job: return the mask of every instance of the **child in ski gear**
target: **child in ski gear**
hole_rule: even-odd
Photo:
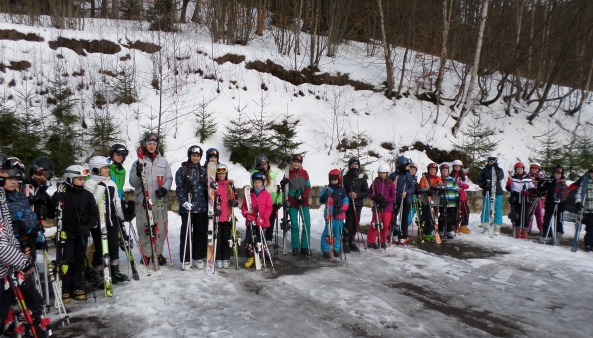
[[[280,184],[281,178],[278,173],[270,168],[268,158],[264,155],[258,155],[255,159],[254,164],[254,168],[256,168],[252,173],[259,171],[263,173],[266,179],[266,181],[264,185],[272,197],[273,205],[273,210],[270,216],[269,222],[271,226],[266,229],[266,240],[270,246],[273,239],[274,225],[278,215],[278,211],[282,205],[281,203],[283,198],[282,192],[280,188]]]
[[[445,186],[442,181],[441,177],[437,175],[438,165],[434,162],[427,165],[427,172],[423,173],[419,183],[422,205],[422,215],[424,223],[424,240],[429,241],[435,241],[435,225],[438,220],[436,217],[438,211],[436,202],[440,202],[437,194],[446,187]]]
[[[584,247],[585,252],[590,252],[593,246],[593,166],[588,168],[588,172],[583,175],[575,197],[576,208],[576,212],[579,216],[583,214],[582,222],[585,226]]]
[[[247,258],[244,264],[245,268],[249,268],[254,264],[255,260],[254,256],[255,248],[264,239],[260,238],[260,234],[259,227],[265,228],[270,227],[269,218],[273,208],[272,198],[269,192],[264,188],[265,176],[261,173],[256,171],[251,177],[253,184],[250,197],[251,203],[251,214],[248,210],[246,199],[244,197],[241,209],[243,215],[246,219],[246,233],[247,233],[245,245]],[[261,246],[260,258],[263,258],[263,246]]]
[[[153,219],[155,223],[157,235],[157,258],[160,265],[166,265],[166,260],[162,255],[164,243],[167,237],[166,231],[164,225],[168,220],[167,193],[171,189],[173,178],[170,166],[167,160],[159,154],[158,149],[159,140],[158,135],[149,132],[144,139],[142,147],[144,167],[138,165],[138,161],[134,162],[131,168],[131,174],[129,178],[130,185],[135,188],[136,214],[136,225],[142,248],[147,255],[152,252],[150,231],[146,231],[148,222],[146,210],[143,204],[145,194],[142,188],[142,171],[146,176],[146,188],[149,192],[150,200],[153,203],[159,199],[162,199],[163,207],[162,212],[157,212],[155,207],[153,211]],[[150,257],[146,257],[145,265]]]
[[[176,194],[179,200],[180,205],[179,212],[182,221],[180,235],[180,260],[183,270],[189,270],[191,267],[191,260],[194,260],[194,266],[199,269],[203,269],[207,248],[207,234],[208,220],[207,211],[208,207],[207,190],[207,174],[205,168],[200,165],[200,162],[203,152],[201,147],[194,145],[187,150],[188,160],[182,163],[175,176],[176,188]],[[190,232],[188,234],[188,221],[191,226]]]
[[[378,170],[378,175],[374,180],[371,186],[368,196],[374,203],[371,224],[367,233],[367,242],[369,248],[377,249],[379,244],[382,248],[386,248],[386,242],[393,214],[393,203],[396,198],[395,184],[388,178],[389,168],[388,164],[380,164]],[[381,243],[376,243],[378,231]],[[405,211],[401,216],[407,218]],[[382,229],[378,226],[382,221]]]
[[[89,164],[91,179],[87,180],[84,188],[94,195],[96,204],[98,206],[105,202],[105,225],[107,228],[107,241],[112,281],[114,284],[125,281],[129,281],[129,278],[119,270],[119,232],[118,228],[124,217],[119,196],[117,193],[117,185],[109,178],[109,166],[111,163],[111,159],[101,156],[97,156],[90,159]],[[91,235],[95,244],[95,251],[92,258],[92,263],[93,269],[92,276],[94,284],[97,288],[103,288],[104,277],[102,274],[105,267],[103,258],[101,225],[91,227]],[[98,215],[101,217],[101,208]]]
[[[519,162],[514,165],[514,175],[508,179],[505,189],[511,193],[509,203],[511,206],[511,213],[509,216],[514,226],[515,236],[517,238],[522,238],[526,239],[528,234],[528,227],[521,222],[526,222],[529,217],[529,208],[530,204],[528,200],[529,194],[533,195],[535,190],[530,176],[525,173],[525,168],[524,164]]]
[[[565,204],[568,194],[568,187],[565,181],[564,170],[561,165],[557,165],[553,170],[553,174],[550,178],[540,180],[537,189],[545,193],[546,201],[542,236],[539,240],[540,243],[545,243],[551,239],[553,232],[550,228],[552,217],[555,217],[556,228],[556,241],[558,241],[562,238],[563,230],[563,215],[565,208]]]
[[[59,269],[63,271],[63,265],[67,266],[66,273],[62,278],[62,298],[64,303],[68,303],[71,297],[77,300],[86,300],[83,282],[83,268],[90,230],[96,228],[99,221],[99,212],[94,194],[85,189],[85,181],[90,172],[85,166],[77,165],[68,166],[64,173],[65,182],[61,183],[52,198],[56,207],[61,203],[62,213],[62,224],[60,238],[66,237],[61,248],[61,261],[56,263]],[[100,275],[96,278],[102,282]],[[65,192],[61,191],[65,185]]]
[[[209,150],[208,148],[205,155],[206,161],[205,165],[205,168],[208,162],[213,162],[217,164],[219,163],[219,153],[217,149],[213,148],[209,148]]]
[[[333,257],[341,257],[341,247],[342,243],[341,238],[343,223],[345,219],[345,213],[348,208],[348,199],[346,190],[341,185],[341,174],[339,169],[332,169],[328,175],[329,185],[324,187],[321,192],[319,199],[320,204],[325,204],[324,215],[325,227],[321,237],[321,249],[322,253],[325,258],[330,258],[330,250],[333,250]],[[333,239],[330,239],[329,228],[329,222],[331,223]]]
[[[310,222],[309,203],[308,199],[311,188],[308,172],[302,168],[303,157],[299,154],[294,154],[291,158],[291,169],[289,172],[289,177],[285,177],[286,181],[283,179],[284,184],[289,184],[289,194],[288,198],[289,206],[289,214],[292,226],[291,231],[291,240],[292,252],[295,256],[299,254],[298,248],[301,247],[300,254],[309,256],[311,255],[310,244]],[[299,223],[302,227],[301,234],[299,234]]]
[[[395,190],[395,208],[394,212],[397,216],[400,207],[402,208],[401,227],[401,232],[399,235],[399,245],[405,245],[408,241],[407,239],[408,235],[408,219],[407,215],[409,214],[411,208],[411,204],[413,200],[413,196],[416,190],[413,177],[409,172],[410,166],[410,160],[405,157],[399,157],[396,161],[397,174],[394,179]],[[396,229],[392,229],[393,232]]]
[[[454,178],[456,182],[459,189],[458,211],[456,215],[458,215],[459,219],[455,225],[460,225],[459,230],[460,233],[471,234],[471,232],[467,227],[469,223],[469,205],[467,199],[466,189],[468,189],[470,181],[467,175],[463,170],[463,165],[462,161],[458,160],[454,160],[452,164],[453,170],[450,176]]]
[[[344,250],[347,254],[350,250],[355,251],[359,251],[359,247],[355,244],[357,232],[364,201],[367,198],[369,190],[368,186],[367,177],[364,172],[360,173],[360,162],[358,157],[350,157],[348,164],[348,171],[343,178],[343,186],[348,193],[349,205],[346,214],[346,218],[344,232]]]
[[[490,156],[485,167],[480,173],[478,181],[478,185],[482,188],[482,202],[483,207],[481,215],[481,220],[484,233],[488,232],[490,226],[490,222],[494,221],[494,235],[496,236],[500,234],[500,227],[502,224],[502,203],[503,195],[502,182],[504,178],[504,172],[498,165],[498,157]],[[495,188],[494,220],[491,220],[489,216],[490,214],[491,203],[490,196],[493,192]],[[495,186],[492,185],[496,182]]]
[[[410,212],[408,215],[408,224],[412,224],[412,223],[414,219],[414,215],[416,210],[416,203],[417,205],[418,195],[417,197],[419,186],[418,187],[417,175],[416,177],[418,167],[415,163],[411,162],[410,164],[410,168],[409,172],[412,176],[414,181],[414,185],[416,190],[414,194],[413,193],[413,198],[410,210]]]
[[[440,196],[441,200],[439,214],[440,212],[439,229],[443,236],[446,232],[447,239],[454,239],[454,233],[453,231],[457,223],[456,217],[457,213],[457,206],[459,198],[459,189],[455,179],[448,174],[450,169],[448,164],[444,163],[440,167],[441,178],[445,186]]]
[[[217,189],[215,194],[217,203],[216,207],[220,212],[218,219],[216,263],[216,268],[221,268],[228,269],[230,265],[231,248],[228,242],[231,240],[232,216],[232,208],[238,206],[237,197],[233,188],[232,184],[228,179],[228,169],[226,165],[222,164],[217,164],[216,173],[216,177]]]
[[[21,190],[29,200],[29,202],[33,208],[33,210],[39,219],[45,221],[48,217],[53,219],[53,209],[55,206],[51,200],[47,190],[51,184],[49,180],[53,177],[54,166],[52,161],[48,158],[40,157],[35,160],[29,170],[29,177],[23,180]]]
[[[540,196],[536,196],[537,200],[532,203],[536,203],[534,211],[533,211],[538,229],[541,233],[543,230],[543,210],[545,202]],[[541,172],[541,166],[536,162],[530,164],[530,169],[529,176],[531,177],[533,186],[537,188],[539,180],[540,180],[546,176]],[[528,227],[528,231],[532,230],[531,229],[532,223],[531,216],[528,221],[529,226]]]

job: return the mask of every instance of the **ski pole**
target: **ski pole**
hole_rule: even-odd
[[[166,215],[164,210],[163,199],[159,197],[158,201],[157,206],[162,218],[168,250],[170,260],[170,264],[172,267],[173,263],[172,256],[171,252],[169,239],[167,226]],[[157,176],[157,183],[160,189],[164,183],[164,176]]]

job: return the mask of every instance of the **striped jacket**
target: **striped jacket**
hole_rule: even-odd
[[[534,187],[532,177],[526,174],[520,176],[516,174],[508,179],[505,189],[511,193],[511,200],[516,201],[520,201],[521,195],[520,195],[522,191],[527,191],[532,190],[536,187]]]
[[[444,192],[440,194],[441,202],[441,206],[446,207],[456,207],[459,196],[459,189],[455,179],[453,177],[447,176],[449,177],[443,178],[443,182],[445,186]]]
[[[20,251],[18,242],[14,236],[12,230],[12,226],[8,208],[5,202],[5,190],[0,187],[0,268],[0,279],[8,275],[8,265],[17,270],[21,270],[25,268],[29,262],[29,259]]]

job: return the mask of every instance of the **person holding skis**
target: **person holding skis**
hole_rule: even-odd
[[[415,191],[410,209],[410,212],[408,216],[408,224],[410,224],[411,225],[414,219],[414,215],[416,211],[417,203],[418,199],[419,187],[416,174],[417,174],[417,170],[418,168],[416,164],[412,162],[410,164],[410,168],[409,172],[412,176],[414,181]],[[421,220],[417,220],[418,222]]]
[[[157,257],[159,265],[165,265],[167,262],[162,254],[165,240],[168,235],[165,231],[164,223],[168,222],[168,199],[167,194],[172,185],[173,178],[170,166],[167,160],[160,155],[158,151],[159,138],[157,134],[153,133],[149,133],[144,137],[142,148],[144,167],[138,165],[138,161],[134,162],[131,168],[131,174],[129,178],[130,185],[135,188],[136,204],[136,225],[143,250],[147,254],[152,252],[150,231],[146,231],[146,225],[148,224],[146,206],[143,205],[145,194],[142,188],[142,171],[146,176],[146,188],[149,192],[150,200],[153,203],[161,198],[163,203],[163,208],[162,212],[153,212],[153,218],[155,225],[158,224],[157,235]],[[147,265],[150,262],[142,262]]]
[[[490,227],[490,222],[494,221],[494,235],[496,236],[500,235],[500,227],[502,224],[502,203],[503,195],[502,182],[504,178],[504,172],[498,165],[498,158],[494,156],[488,157],[486,166],[482,170],[479,175],[478,184],[482,190],[482,203],[483,207],[481,215],[481,221],[484,233],[488,232]],[[494,220],[491,220],[489,216],[490,215],[491,201],[487,195],[493,194],[495,190],[494,216]]]
[[[289,171],[289,177],[284,177],[280,184],[289,184],[289,194],[288,198],[289,206],[289,214],[292,226],[291,231],[291,238],[292,254],[295,256],[300,255],[311,256],[312,252],[310,249],[310,229],[311,225],[310,221],[309,204],[308,198],[311,188],[308,172],[302,168],[303,158],[301,154],[295,154],[291,156],[291,168]],[[301,234],[299,234],[299,224],[303,224]],[[301,248],[300,252],[297,248]]]
[[[575,197],[576,215],[583,215],[581,222],[585,225],[584,248],[585,252],[590,252],[593,246],[593,166],[591,166],[582,178]]]
[[[561,240],[563,233],[563,215],[565,208],[565,203],[568,196],[568,187],[565,181],[564,168],[559,164],[554,167],[552,176],[547,179],[541,179],[536,190],[538,190],[545,193],[545,209],[543,225],[543,231],[539,241],[540,244],[544,244],[551,240],[551,234],[553,233],[550,228],[551,221],[553,217],[555,218],[556,228],[556,242]]]
[[[215,148],[208,148],[206,152],[206,162],[204,165],[204,167],[206,167],[208,162],[213,162],[217,164],[220,163],[219,160],[219,153],[217,149]]]
[[[55,206],[51,200],[47,190],[51,183],[50,181],[53,176],[54,168],[53,162],[47,158],[41,157],[36,159],[35,159],[29,170],[29,176],[23,180],[21,190],[29,200],[34,212],[40,220],[44,221],[48,218],[54,218],[50,211],[55,207]]]
[[[523,163],[519,162],[514,165],[514,175],[508,179],[505,189],[511,193],[509,201],[512,211],[509,218],[510,218],[514,226],[515,236],[517,238],[522,238],[526,239],[528,234],[528,228],[525,223],[529,217],[529,208],[528,197],[535,194],[535,189],[532,183],[531,177],[525,173],[525,167]]]
[[[344,249],[345,253],[349,253],[351,251],[359,251],[359,249],[355,242],[364,201],[367,197],[369,191],[366,173],[360,171],[360,162],[358,157],[351,157],[348,162],[348,170],[346,174],[343,178],[343,186],[348,194],[349,204],[346,214],[346,219],[344,231]]]
[[[202,157],[203,151],[201,147],[195,145],[188,148],[187,152],[188,160],[182,163],[175,176],[176,190],[176,194],[180,205],[179,212],[182,221],[180,235],[180,261],[182,264],[182,270],[190,270],[192,259],[194,262],[194,266],[199,269],[204,269],[207,246],[207,234],[208,220],[207,211],[208,207],[207,188],[207,174],[205,168],[200,165],[200,161]],[[191,224],[190,231],[188,235],[188,224]]]
[[[109,165],[113,162],[109,158],[101,156],[96,156],[90,159],[89,164],[91,179],[87,180],[84,188],[94,195],[96,204],[98,207],[101,203],[105,203],[105,225],[107,228],[107,244],[110,261],[109,269],[113,284],[130,280],[128,276],[120,272],[119,267],[119,231],[117,227],[123,222],[124,215],[121,206],[121,201],[117,192],[117,185],[110,179]],[[105,269],[103,257],[101,225],[93,226],[90,231],[95,245],[95,251],[93,255],[91,264],[93,265],[92,278],[95,287],[100,288],[104,288],[104,277],[103,270]]]
[[[256,172],[251,175],[251,180],[253,184],[250,197],[251,203],[251,214],[248,210],[246,199],[244,197],[241,209],[242,213],[246,220],[246,231],[247,235],[245,244],[246,248],[246,256],[247,258],[244,264],[244,268],[249,268],[254,265],[255,260],[254,256],[255,246],[264,239],[260,238],[259,234],[260,234],[258,227],[266,228],[270,227],[269,220],[270,213],[272,212],[273,206],[271,195],[264,187],[265,177],[261,172]],[[253,240],[255,237],[255,243]]]
[[[232,184],[228,178],[228,169],[226,165],[218,163],[216,170],[216,177],[217,189],[215,195],[215,206],[220,212],[218,220],[216,259],[215,263],[217,269],[223,268],[228,269],[230,265],[231,248],[229,244],[231,237],[232,221],[233,223],[231,208],[238,207],[237,197]]]
[[[397,216],[401,205],[402,210],[401,229],[399,236],[399,245],[404,246],[408,243],[408,215],[411,209],[411,205],[413,200],[413,196],[416,190],[413,177],[409,172],[411,161],[405,157],[399,157],[396,161],[396,177],[393,179],[396,190],[395,191],[395,208],[394,212]]]
[[[256,173],[254,172],[259,171],[265,176],[266,180],[264,185],[266,189],[271,195],[273,203],[273,210],[269,218],[270,227],[266,228],[266,239],[268,246],[272,245],[274,229],[274,225],[278,215],[278,210],[281,209],[283,196],[280,186],[281,177],[273,170],[270,167],[268,159],[265,155],[259,155],[255,158],[254,165],[255,170],[251,174]]]
[[[453,169],[451,173],[451,177],[453,177],[459,189],[458,211],[455,216],[459,218],[459,220],[456,220],[456,225],[460,225],[459,232],[465,234],[471,234],[471,231],[467,227],[469,223],[469,206],[466,191],[469,187],[470,182],[469,178],[463,170],[463,165],[462,161],[458,160],[453,160],[452,165]]]
[[[433,162],[428,164],[427,168],[427,172],[423,173],[419,183],[419,187],[422,203],[422,215],[424,223],[424,240],[433,242],[436,240],[435,235],[436,234],[435,223],[439,219],[435,219],[435,216],[438,211],[436,207],[439,192],[444,190],[445,186],[440,176],[437,175],[438,165]]]
[[[91,170],[81,165],[72,165],[67,167],[64,173],[65,183],[65,192],[59,192],[54,193],[52,200],[56,206],[62,202],[62,230],[61,238],[65,237],[62,249],[62,259],[58,263],[61,271],[66,270],[66,274],[62,276],[62,299],[64,303],[68,303],[71,297],[77,300],[86,300],[83,282],[83,268],[90,230],[96,228],[99,221],[99,212],[94,195],[85,188],[85,182]],[[100,279],[100,273],[96,273],[95,277],[103,283]],[[64,264],[67,268],[63,268]]]
[[[459,189],[455,178],[449,176],[450,166],[446,163],[444,163],[439,166],[442,181],[445,186],[443,192],[440,197],[441,198],[440,205],[440,211],[439,209],[440,217],[439,224],[441,225],[439,229],[443,235],[446,233],[447,239],[454,239],[455,236],[453,231],[457,223],[456,217],[457,213],[457,206],[459,198]]]
[[[533,201],[532,203],[536,203],[535,208],[533,212],[539,232],[541,233],[543,230],[543,210],[545,202],[542,198],[540,198]],[[540,180],[546,176],[541,172],[541,168],[540,163],[534,162],[530,164],[530,169],[529,176],[531,177],[533,186],[537,187]],[[531,230],[532,224],[531,216],[528,221],[528,232],[532,231]]]
[[[332,169],[328,174],[329,185],[324,187],[321,192],[319,199],[320,203],[325,205],[324,213],[325,227],[321,237],[321,251],[324,258],[331,258],[330,250],[333,250],[333,257],[341,257],[341,252],[342,242],[341,238],[343,225],[345,218],[345,214],[349,204],[346,190],[341,185],[342,181],[340,169]],[[331,221],[331,237],[329,231],[330,223]]]
[[[387,247],[386,242],[393,214],[393,203],[396,198],[396,192],[394,183],[388,178],[389,170],[389,166],[386,164],[381,164],[378,168],[378,176],[376,177],[371,185],[368,196],[374,203],[374,209],[377,209],[372,214],[371,226],[369,228],[367,234],[367,242],[369,248],[378,249],[377,234],[380,231],[379,235],[380,239],[380,247],[384,249]],[[378,229],[377,226],[381,221],[383,225],[383,229]],[[407,218],[407,213],[403,212],[402,218]]]

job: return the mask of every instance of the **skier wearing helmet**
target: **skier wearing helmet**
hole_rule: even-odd
[[[254,170],[250,173],[252,174],[259,170],[265,177],[264,185],[266,189],[270,194],[273,202],[273,210],[269,218],[270,227],[266,228],[266,232],[265,235],[268,246],[272,246],[274,227],[281,204],[283,198],[282,191],[280,188],[280,184],[281,178],[279,174],[271,168],[268,159],[265,155],[259,155],[255,158],[254,165]]]
[[[410,168],[410,160],[405,157],[399,157],[396,161],[396,170],[397,174],[393,180],[395,187],[395,208],[394,213],[397,214],[401,204],[402,211],[401,228],[401,232],[399,235],[399,245],[405,246],[408,241],[408,227],[409,225],[407,216],[410,212],[414,194],[416,189],[412,175],[408,172]],[[393,233],[394,229],[389,233]]]
[[[466,189],[468,189],[470,181],[469,178],[463,170],[463,165],[462,161],[458,160],[454,160],[452,163],[452,170],[450,176],[454,178],[459,189],[458,211],[459,219],[457,224],[459,227],[458,233],[471,234],[471,231],[467,227],[469,223],[469,205],[467,199]]]
[[[445,186],[441,195],[440,208],[439,212],[440,216],[439,225],[442,225],[438,228],[444,236],[446,232],[447,239],[454,239],[454,234],[453,230],[456,225],[457,205],[459,197],[459,189],[454,178],[449,175],[450,168],[447,163],[444,163],[439,166],[442,181]]]
[[[438,169],[438,165],[433,162],[428,164],[427,168],[427,172],[423,173],[420,179],[419,186],[422,197],[422,215],[424,222],[424,240],[429,241],[435,241],[435,222],[438,220],[433,217],[433,211],[435,216],[437,214],[436,205],[439,192],[445,188],[441,178],[437,173]]]
[[[349,204],[346,214],[346,218],[344,230],[344,249],[345,253],[352,251],[359,251],[359,249],[355,242],[359,228],[361,211],[363,207],[364,201],[368,195],[369,190],[368,186],[367,177],[363,170],[361,173],[360,162],[358,157],[351,157],[348,162],[348,170],[343,178],[343,186],[348,194]]]
[[[482,203],[483,207],[481,215],[481,221],[484,233],[488,232],[490,228],[490,223],[493,222],[494,234],[496,236],[500,235],[500,227],[502,224],[502,205],[503,195],[502,182],[504,179],[504,171],[498,166],[498,158],[494,156],[487,157],[487,163],[480,173],[478,180],[478,184],[482,190]],[[495,192],[494,200],[494,206],[491,206],[491,201],[489,196]],[[490,220],[490,208],[493,207],[494,220]]]
[[[511,193],[509,203],[511,206],[511,213],[509,216],[513,225],[514,237],[526,239],[528,234],[528,228],[526,223],[529,217],[529,207],[531,203],[529,203],[529,196],[535,194],[535,189],[532,183],[531,177],[526,173],[524,164],[519,162],[514,165],[514,175],[508,179],[505,189]]]
[[[343,223],[345,219],[345,213],[348,208],[348,199],[346,190],[341,186],[342,180],[340,169],[332,169],[328,174],[328,185],[323,188],[320,195],[319,200],[320,204],[325,204],[324,215],[325,223],[325,227],[321,237],[321,251],[324,258],[341,257],[341,248],[343,243],[341,238]],[[329,222],[331,222],[331,237],[329,230]]]
[[[53,162],[47,158],[41,157],[36,159],[35,159],[29,171],[28,177],[23,180],[21,190],[27,197],[34,211],[39,219],[45,221],[48,217],[53,219],[53,215],[52,211],[55,206],[51,200],[47,190],[51,183],[50,181],[53,176],[54,168]]]
[[[380,247],[384,249],[387,247],[386,242],[393,214],[393,203],[396,197],[395,185],[388,177],[390,167],[386,164],[381,164],[378,168],[378,175],[373,181],[370,188],[369,197],[374,203],[377,209],[377,216],[373,211],[372,216],[371,225],[368,230],[367,235],[368,248],[378,249]],[[375,225],[382,221],[383,226],[382,230],[377,228]],[[380,243],[377,243],[377,234],[380,230],[379,237]],[[407,217],[407,213],[403,212],[402,218]]]
[[[543,212],[545,200],[538,195],[539,200],[533,202],[536,203],[533,213],[534,214],[538,230],[541,232],[543,231]],[[529,176],[531,177],[533,186],[537,187],[540,180],[546,177],[541,171],[541,166],[538,162],[534,162],[530,164]],[[530,233],[532,225],[531,217],[528,221],[528,230]]]

